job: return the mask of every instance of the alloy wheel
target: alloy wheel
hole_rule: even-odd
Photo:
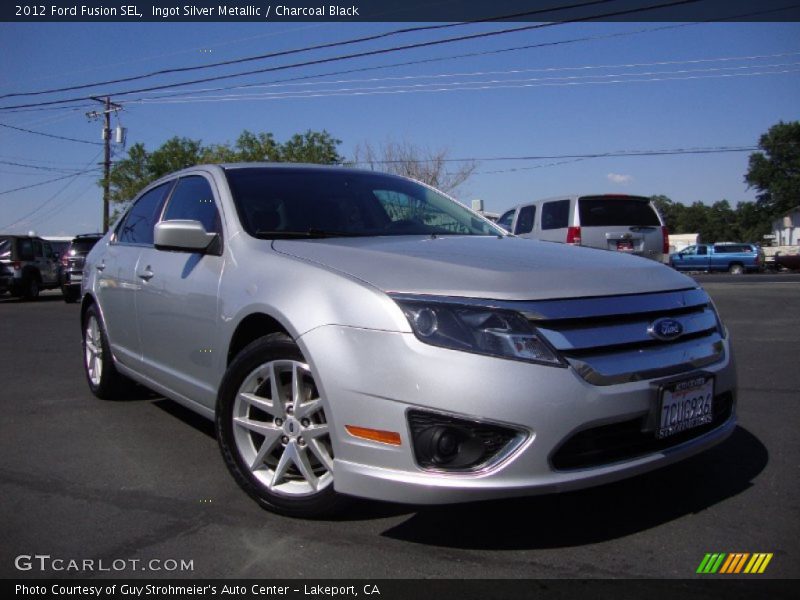
[[[270,492],[280,495],[295,497],[313,495],[330,486],[333,481],[333,457],[329,429],[319,392],[307,364],[294,360],[274,360],[261,365],[252,371],[245,377],[236,394],[232,414],[233,436],[238,454],[255,479]]]
[[[101,384],[103,369],[103,352],[102,335],[99,323],[97,319],[94,315],[90,315],[87,320],[84,338],[84,354],[85,366],[88,377],[93,386],[98,386]]]

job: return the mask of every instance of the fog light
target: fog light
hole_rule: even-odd
[[[428,337],[434,334],[438,328],[438,320],[435,312],[429,308],[423,308],[414,314],[414,323],[416,326],[416,330],[422,337]]]
[[[495,425],[477,422],[441,414],[412,410],[408,414],[415,457],[420,467],[440,470],[467,471],[479,469],[507,455],[525,439],[524,433]]]

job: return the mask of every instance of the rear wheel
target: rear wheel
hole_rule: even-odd
[[[25,283],[23,285],[23,295],[25,299],[29,300],[33,300],[38,298],[40,291],[40,286],[38,276],[34,274],[31,274],[26,277]]]
[[[110,350],[104,325],[96,304],[87,309],[83,319],[83,346],[84,368],[88,384],[93,394],[102,399],[120,399],[130,388],[130,381],[116,370]]]
[[[729,269],[729,273],[733,275],[740,275],[744,273],[744,269],[743,265],[736,263],[730,265]]]
[[[223,380],[219,393],[216,420],[217,437],[224,460],[238,484],[263,507],[275,512],[295,517],[321,517],[336,511],[344,501],[334,490],[334,472],[331,433],[326,414],[326,406],[309,368],[296,344],[285,334],[271,334],[248,345],[231,364]]]

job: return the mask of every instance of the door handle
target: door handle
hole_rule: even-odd
[[[154,272],[150,269],[149,265],[143,272],[139,273],[138,272],[138,277],[145,281],[149,281],[154,275]]]
[[[99,264],[95,266],[96,270],[101,272],[106,268],[105,264]]]

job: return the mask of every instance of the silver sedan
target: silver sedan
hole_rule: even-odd
[[[445,503],[553,492],[605,483],[672,463],[721,442],[735,427],[736,380],[728,335],[707,294],[690,279],[662,265],[638,257],[516,238],[431,187],[400,177],[336,167],[244,164],[198,166],[168,176],[148,186],[86,259],[81,312],[85,371],[91,392],[102,398],[121,397],[132,379],[213,420],[223,457],[236,482],[266,509],[295,516],[329,515],[349,496],[413,503]]]

